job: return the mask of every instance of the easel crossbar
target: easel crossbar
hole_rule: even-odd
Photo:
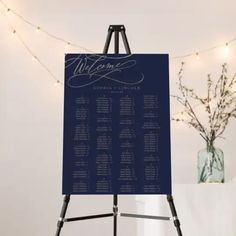
[[[108,213],[106,214],[101,214],[95,215],[85,216],[79,217],[67,218],[62,221],[66,222],[70,222],[83,220],[87,220],[91,219],[100,218],[111,217],[115,215],[112,213]]]
[[[138,214],[123,213],[119,213],[116,215],[123,217],[138,218],[149,219],[160,220],[164,220],[169,221],[173,219],[171,217],[159,216],[146,215]],[[66,218],[61,221],[65,222],[71,222],[75,221],[86,220],[100,218],[112,217],[116,214],[112,213],[108,213],[106,214],[100,214],[96,215],[84,216],[78,217]]]
[[[148,219],[160,220],[164,220],[169,221],[173,219],[170,217],[158,216],[144,215],[136,214],[124,213],[120,213],[120,216],[125,217],[137,218]]]

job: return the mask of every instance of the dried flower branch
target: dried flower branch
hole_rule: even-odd
[[[208,75],[207,82],[207,92],[206,96],[202,97],[198,95],[192,88],[189,88],[183,84],[184,63],[182,62],[180,70],[178,74],[178,88],[180,92],[181,96],[175,95],[171,96],[184,107],[184,112],[185,116],[180,118],[173,117],[172,120],[179,122],[183,122],[191,127],[195,128],[209,145],[213,143],[216,138],[221,137],[225,130],[231,118],[236,118],[236,73],[232,78],[228,77],[227,64],[223,64],[221,74],[218,80],[214,84],[214,82],[210,74]],[[197,113],[194,109],[195,107],[192,105],[193,101],[194,103],[198,102],[204,109],[206,113],[207,117],[207,123],[205,126],[203,122],[198,116]]]

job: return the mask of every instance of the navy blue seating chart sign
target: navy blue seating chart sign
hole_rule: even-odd
[[[64,131],[63,156],[63,194],[171,194],[170,132],[169,97],[169,63],[167,54],[66,54],[65,59]]]

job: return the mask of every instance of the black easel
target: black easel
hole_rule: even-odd
[[[93,219],[97,218],[114,217],[113,232],[113,236],[117,236],[117,217],[119,216],[123,217],[140,218],[147,219],[164,220],[168,221],[173,220],[175,226],[177,231],[178,236],[183,236],[180,227],[180,222],[178,218],[173,199],[172,195],[167,195],[167,200],[169,204],[172,215],[172,217],[157,216],[145,215],[125,213],[118,213],[118,195],[113,195],[113,213],[102,214],[86,216],[69,218],[65,218],[66,213],[70,199],[70,195],[65,195],[62,208],[61,210],[60,217],[57,224],[57,230],[55,236],[59,236],[62,228],[65,222],[69,222],[76,221]],[[119,53],[119,35],[121,34],[125,48],[127,54],[131,54],[131,52],[125,31],[124,25],[109,25],[108,33],[103,52],[104,54],[108,53],[109,46],[111,41],[112,35],[114,32],[114,53],[117,54]]]

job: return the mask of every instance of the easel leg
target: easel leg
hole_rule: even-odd
[[[167,195],[167,200],[168,200],[172,215],[174,224],[176,228],[178,235],[178,236],[182,236],[182,233],[180,227],[180,222],[178,218],[174,203],[172,195]]]
[[[131,54],[131,52],[128,41],[125,31],[125,29],[123,26],[121,29],[121,33],[123,41],[125,48],[127,54]]]
[[[64,223],[64,220],[67,209],[70,199],[70,195],[65,195],[62,208],[61,210],[60,217],[57,224],[57,230],[55,236],[59,236]]]
[[[111,39],[113,31],[113,28],[110,26],[108,30],[108,34],[106,40],[104,48],[103,53],[108,53],[108,51]]]
[[[113,233],[114,231],[113,235],[116,236],[117,236],[117,220],[118,206],[118,197],[117,195],[113,195],[113,207],[114,221],[114,228]]]

